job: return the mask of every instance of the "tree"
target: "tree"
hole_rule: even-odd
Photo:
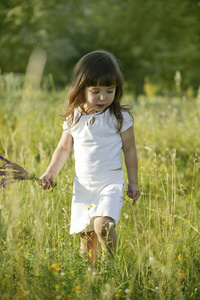
[[[142,93],[144,80],[147,75],[154,84],[170,89],[174,87],[174,75],[177,70],[182,74],[184,88],[192,84],[195,89],[199,86],[200,40],[200,25],[199,21],[200,9],[197,1],[191,0],[178,1],[170,0],[147,0],[142,2],[135,0],[101,0],[97,2],[89,0],[32,0],[28,2],[21,0],[2,0],[0,4],[0,29],[1,33],[0,44],[1,49],[0,66],[3,72],[25,72],[29,57],[35,48],[40,47],[47,52],[46,74],[52,73],[57,83],[66,84],[70,78],[73,66],[81,56],[95,49],[103,49],[113,52],[120,60],[121,67],[124,73],[127,84],[136,94]]]

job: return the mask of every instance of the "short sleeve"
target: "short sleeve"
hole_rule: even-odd
[[[62,126],[64,131],[67,131],[67,133],[71,134],[71,128],[70,128],[67,120],[63,122],[63,126]]]
[[[121,129],[120,132],[124,132],[125,131],[129,128],[133,126],[133,123],[129,113],[127,112],[122,112],[123,118],[123,124]]]
[[[81,114],[79,110],[77,109],[75,109],[74,114],[74,116],[72,124],[71,123],[70,121],[69,123],[70,117],[67,117],[65,121],[63,123],[63,130],[68,132],[68,133],[72,135],[73,130],[73,126],[78,122],[81,116]],[[70,126],[69,124],[70,122]]]

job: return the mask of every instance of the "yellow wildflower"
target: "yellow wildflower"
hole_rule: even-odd
[[[74,289],[75,292],[80,293],[81,287],[82,286],[77,285]]]
[[[120,294],[115,294],[115,298],[119,298],[120,296]]]
[[[178,256],[178,260],[181,260],[182,259],[182,255],[180,253]]]
[[[52,265],[48,267],[49,270],[53,270],[57,272],[60,270],[57,263],[53,263]]]
[[[55,287],[56,292],[58,292],[60,288],[60,285],[56,284]]]
[[[179,273],[179,277],[183,279],[185,278],[186,274],[187,273]]]
[[[89,253],[89,257],[92,257],[92,250],[90,248]]]

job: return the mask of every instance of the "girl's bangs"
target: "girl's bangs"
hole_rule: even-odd
[[[116,86],[118,81],[117,78],[117,74],[112,73],[114,72],[109,72],[109,70],[97,70],[96,72],[92,72],[88,78],[86,79],[88,79],[86,83],[87,86]]]
[[[99,86],[114,86],[118,85],[116,83],[117,79],[116,81],[116,76],[113,75],[115,74],[110,74],[107,72],[106,72],[102,74],[101,75],[96,82],[96,85]]]

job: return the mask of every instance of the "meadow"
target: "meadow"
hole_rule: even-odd
[[[142,194],[134,208],[125,193],[120,222],[117,227],[118,241],[115,263],[106,265],[102,259],[101,249],[99,249],[99,259],[94,267],[79,254],[80,239],[78,235],[69,235],[71,197],[74,174],[73,154],[57,178],[57,187],[50,191],[41,190],[35,182],[19,182],[0,189],[0,299],[145,299],[200,299],[200,188],[200,141],[199,137],[200,119],[200,100],[194,98],[162,97],[140,97],[136,103],[129,94],[123,101],[133,105],[134,124],[139,164],[139,182]],[[12,84],[5,87],[1,87],[0,110],[0,154],[40,176],[44,173],[62,133],[62,121],[57,114],[62,112],[66,91],[42,90],[23,89]]]

